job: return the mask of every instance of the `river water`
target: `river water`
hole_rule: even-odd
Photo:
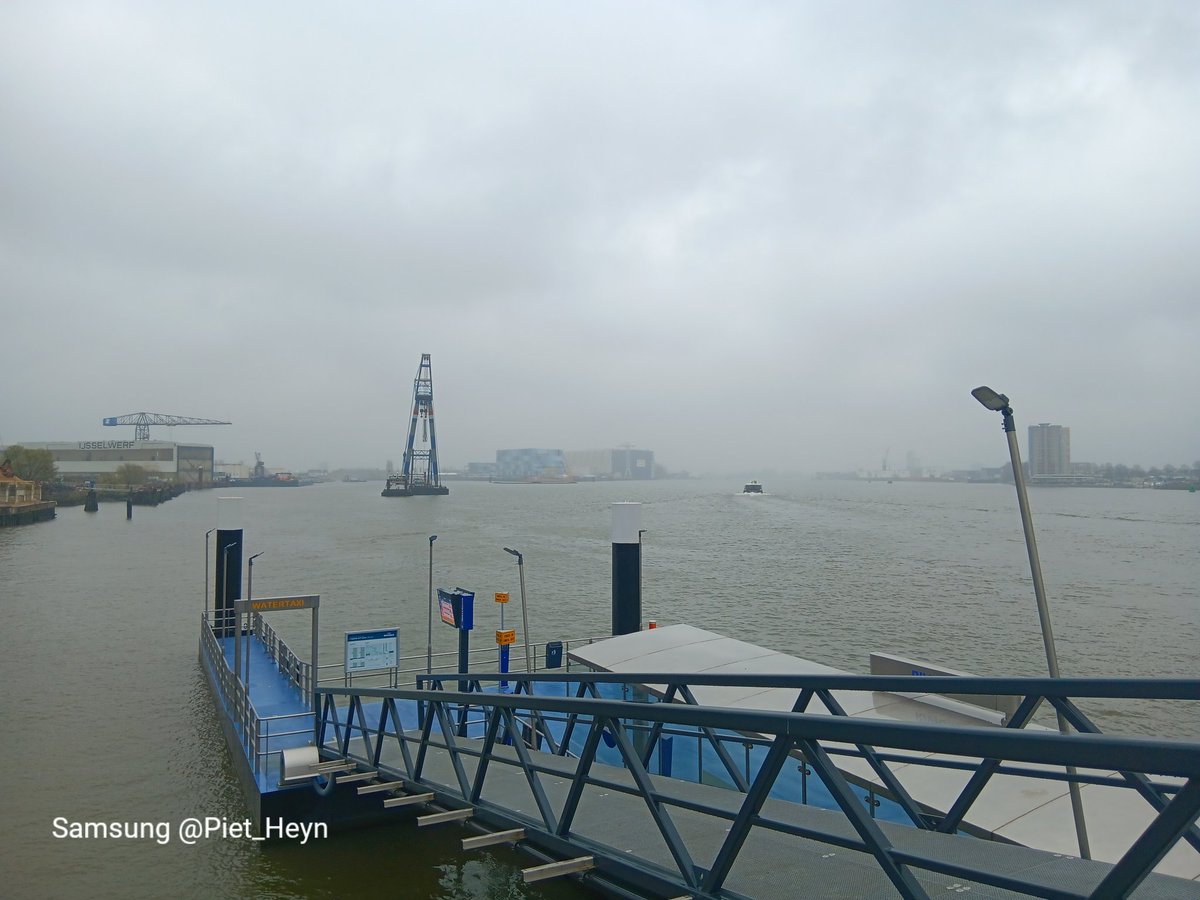
[[[985,675],[1043,675],[1046,663],[1012,486],[826,481],[768,478],[764,496],[741,496],[739,483],[707,480],[531,486],[452,482],[448,498],[382,499],[378,482],[242,491],[247,554],[263,552],[254,569],[254,595],[320,593],[323,660],[335,661],[347,630],[399,625],[403,655],[423,655],[426,642],[429,534],[439,534],[432,557],[435,584],[477,590],[477,643],[498,626],[494,590],[520,595],[515,561],[502,547],[524,552],[532,641],[605,635],[610,626],[611,502],[632,499],[643,503],[643,616],[665,624],[684,622],[852,671],[865,673],[869,651],[886,651]],[[188,847],[177,840],[56,838],[55,820],[172,823],[193,816],[239,820],[245,815],[219,726],[197,662],[198,621],[205,595],[205,531],[214,527],[223,490],[189,494],[126,519],[124,504],[102,505],[99,514],[64,508],[55,522],[0,532],[0,897],[398,897],[495,900],[580,897],[569,883],[525,888],[518,872],[527,859],[507,851],[463,855],[453,827],[427,834],[404,825],[337,834],[305,845],[213,838]],[[1200,656],[1200,496],[1182,491],[1035,489],[1031,498],[1062,672],[1067,675],[1195,677]],[[1200,712],[1195,705],[1113,704],[1091,711],[1109,732],[1200,736]],[[279,613],[270,620],[299,652],[307,652],[308,615]],[[434,652],[452,652],[456,634],[438,625]],[[506,625],[520,627],[519,605],[511,603]]]

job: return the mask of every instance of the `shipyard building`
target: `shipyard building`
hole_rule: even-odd
[[[25,448],[49,451],[59,474],[66,481],[95,479],[116,473],[121,466],[128,464],[138,465],[154,476],[169,480],[197,484],[210,484],[213,478],[214,450],[213,446],[154,441],[116,440],[91,440],[71,442],[24,443]]]
[[[652,450],[642,450],[625,448],[599,450],[571,451],[566,452],[566,464],[570,474],[580,477],[633,480],[652,479],[654,475],[654,454]]]
[[[521,448],[496,450],[496,477],[507,480],[523,480],[548,478],[559,479],[567,477],[565,453],[560,449]]]
[[[654,478],[654,451],[627,448],[569,451],[559,449],[522,448],[497,450],[495,463],[471,463],[465,468],[469,476],[521,481],[578,479],[587,480],[648,480]]]

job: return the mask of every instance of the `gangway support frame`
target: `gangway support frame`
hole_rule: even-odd
[[[1152,871],[1171,846],[1200,843],[1194,822],[1200,810],[1200,742],[1088,734],[1063,735],[1051,730],[856,719],[832,701],[834,691],[1019,695],[1024,709],[1048,702],[1077,714],[1076,699],[1200,700],[1200,679],[1023,679],[830,675],[592,673],[476,673],[418,676],[418,689],[325,687],[317,745],[371,763],[412,790],[426,790],[447,810],[416,819],[419,825],[466,820],[495,832],[464,840],[464,849],[510,842],[546,864],[534,870],[572,876],[617,895],[704,898],[794,896],[801,886],[820,891],[816,879],[886,878],[899,896],[913,900],[935,895],[960,882],[1042,897],[1098,899],[1142,887],[1151,895],[1188,896],[1189,882]],[[857,792],[863,786],[842,771],[846,757],[886,767],[944,766],[969,772],[978,765],[985,778],[1046,778],[1142,794],[1154,815],[1142,835],[1109,864],[966,835],[939,833],[940,815],[918,816],[910,823],[875,821]],[[645,765],[661,735],[678,740],[682,728],[695,740],[755,744],[766,753],[744,786],[697,784],[651,773]],[[695,698],[694,687],[795,688],[800,708],[820,697],[830,714],[606,699],[593,688],[652,684],[656,695]],[[768,796],[771,781],[801,754],[831,791],[836,807],[820,809]],[[788,869],[782,883],[762,892],[754,887],[767,859]],[[419,727],[403,727],[395,713],[401,700],[419,706]],[[495,691],[500,679],[521,682],[514,694]],[[616,750],[619,760],[597,761],[602,744]],[[367,726],[364,705],[381,710],[377,725]],[[573,743],[565,735],[577,724],[582,736]],[[559,729],[554,740],[541,731],[551,724]],[[468,691],[453,690],[464,679]]]

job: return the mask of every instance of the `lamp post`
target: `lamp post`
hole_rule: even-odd
[[[433,606],[434,597],[433,590],[433,544],[437,539],[438,535],[432,535],[428,537],[429,547],[428,623],[427,636],[427,674],[431,674],[432,668],[432,640]]]
[[[209,588],[209,580],[210,560],[209,553],[210,537],[213,532],[217,530],[215,527],[205,532],[206,546],[205,579],[204,596],[204,613],[207,618],[207,599]]]
[[[528,612],[524,571],[523,566],[523,554],[513,549],[505,547],[504,551],[516,557],[518,566],[522,606],[522,617],[525,643],[526,671],[531,674],[534,670],[532,659],[532,647],[528,621]]]
[[[254,560],[263,555],[263,551],[249,557],[248,564],[247,599],[248,602],[252,600],[252,584]],[[245,676],[243,680],[248,695],[249,689],[250,657],[252,644],[247,640],[245,659]],[[241,632],[241,623],[239,620],[238,625],[238,631],[239,637]],[[251,630],[253,630],[252,623],[252,619],[253,613],[251,613]]]
[[[1048,669],[1051,678],[1061,678],[1034,531],[1016,433],[1012,407],[1008,397],[985,386],[979,386],[970,393],[988,410],[1000,412],[1003,418],[1003,429],[1006,434],[1020,513],[1031,571]],[[1081,859],[1091,859],[1079,784],[1072,779],[1068,784]],[[1069,734],[1069,727],[1062,713],[1056,711],[1060,733]],[[1075,775],[1075,768],[1067,766],[1068,775]]]

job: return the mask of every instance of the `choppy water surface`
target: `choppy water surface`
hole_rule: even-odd
[[[477,643],[498,625],[492,591],[519,593],[516,565],[503,546],[524,552],[533,641],[605,634],[610,624],[610,502],[635,499],[644,503],[644,618],[692,624],[856,672],[866,671],[868,652],[884,650],[986,675],[1042,675],[1045,662],[1014,493],[1006,486],[768,479],[765,496],[740,496],[734,480],[562,485],[452,484],[448,498],[382,499],[376,483],[243,491],[248,553],[263,551],[254,568],[254,594],[320,593],[323,658],[336,660],[345,630],[399,624],[405,654],[423,654],[427,623],[428,535],[435,533],[434,582],[478,591]],[[17,897],[258,896],[270,897],[565,898],[580,896],[569,884],[528,888],[520,883],[521,857],[506,852],[462,854],[453,828],[426,834],[404,826],[341,834],[304,846],[215,839],[198,844],[54,839],[52,820],[177,821],[188,816],[244,817],[220,729],[196,661],[199,616],[204,600],[204,532],[215,525],[218,491],[188,495],[125,520],[123,505],[105,505],[97,515],[66,508],[55,522],[0,532],[0,799],[0,895]],[[1184,492],[1040,489],[1031,498],[1062,671],[1068,675],[1195,676],[1200,656],[1200,496]],[[1093,711],[1109,731],[1200,736],[1197,708],[1116,705]],[[271,618],[295,647],[307,648],[307,616]],[[439,626],[434,651],[453,651],[455,633]]]

